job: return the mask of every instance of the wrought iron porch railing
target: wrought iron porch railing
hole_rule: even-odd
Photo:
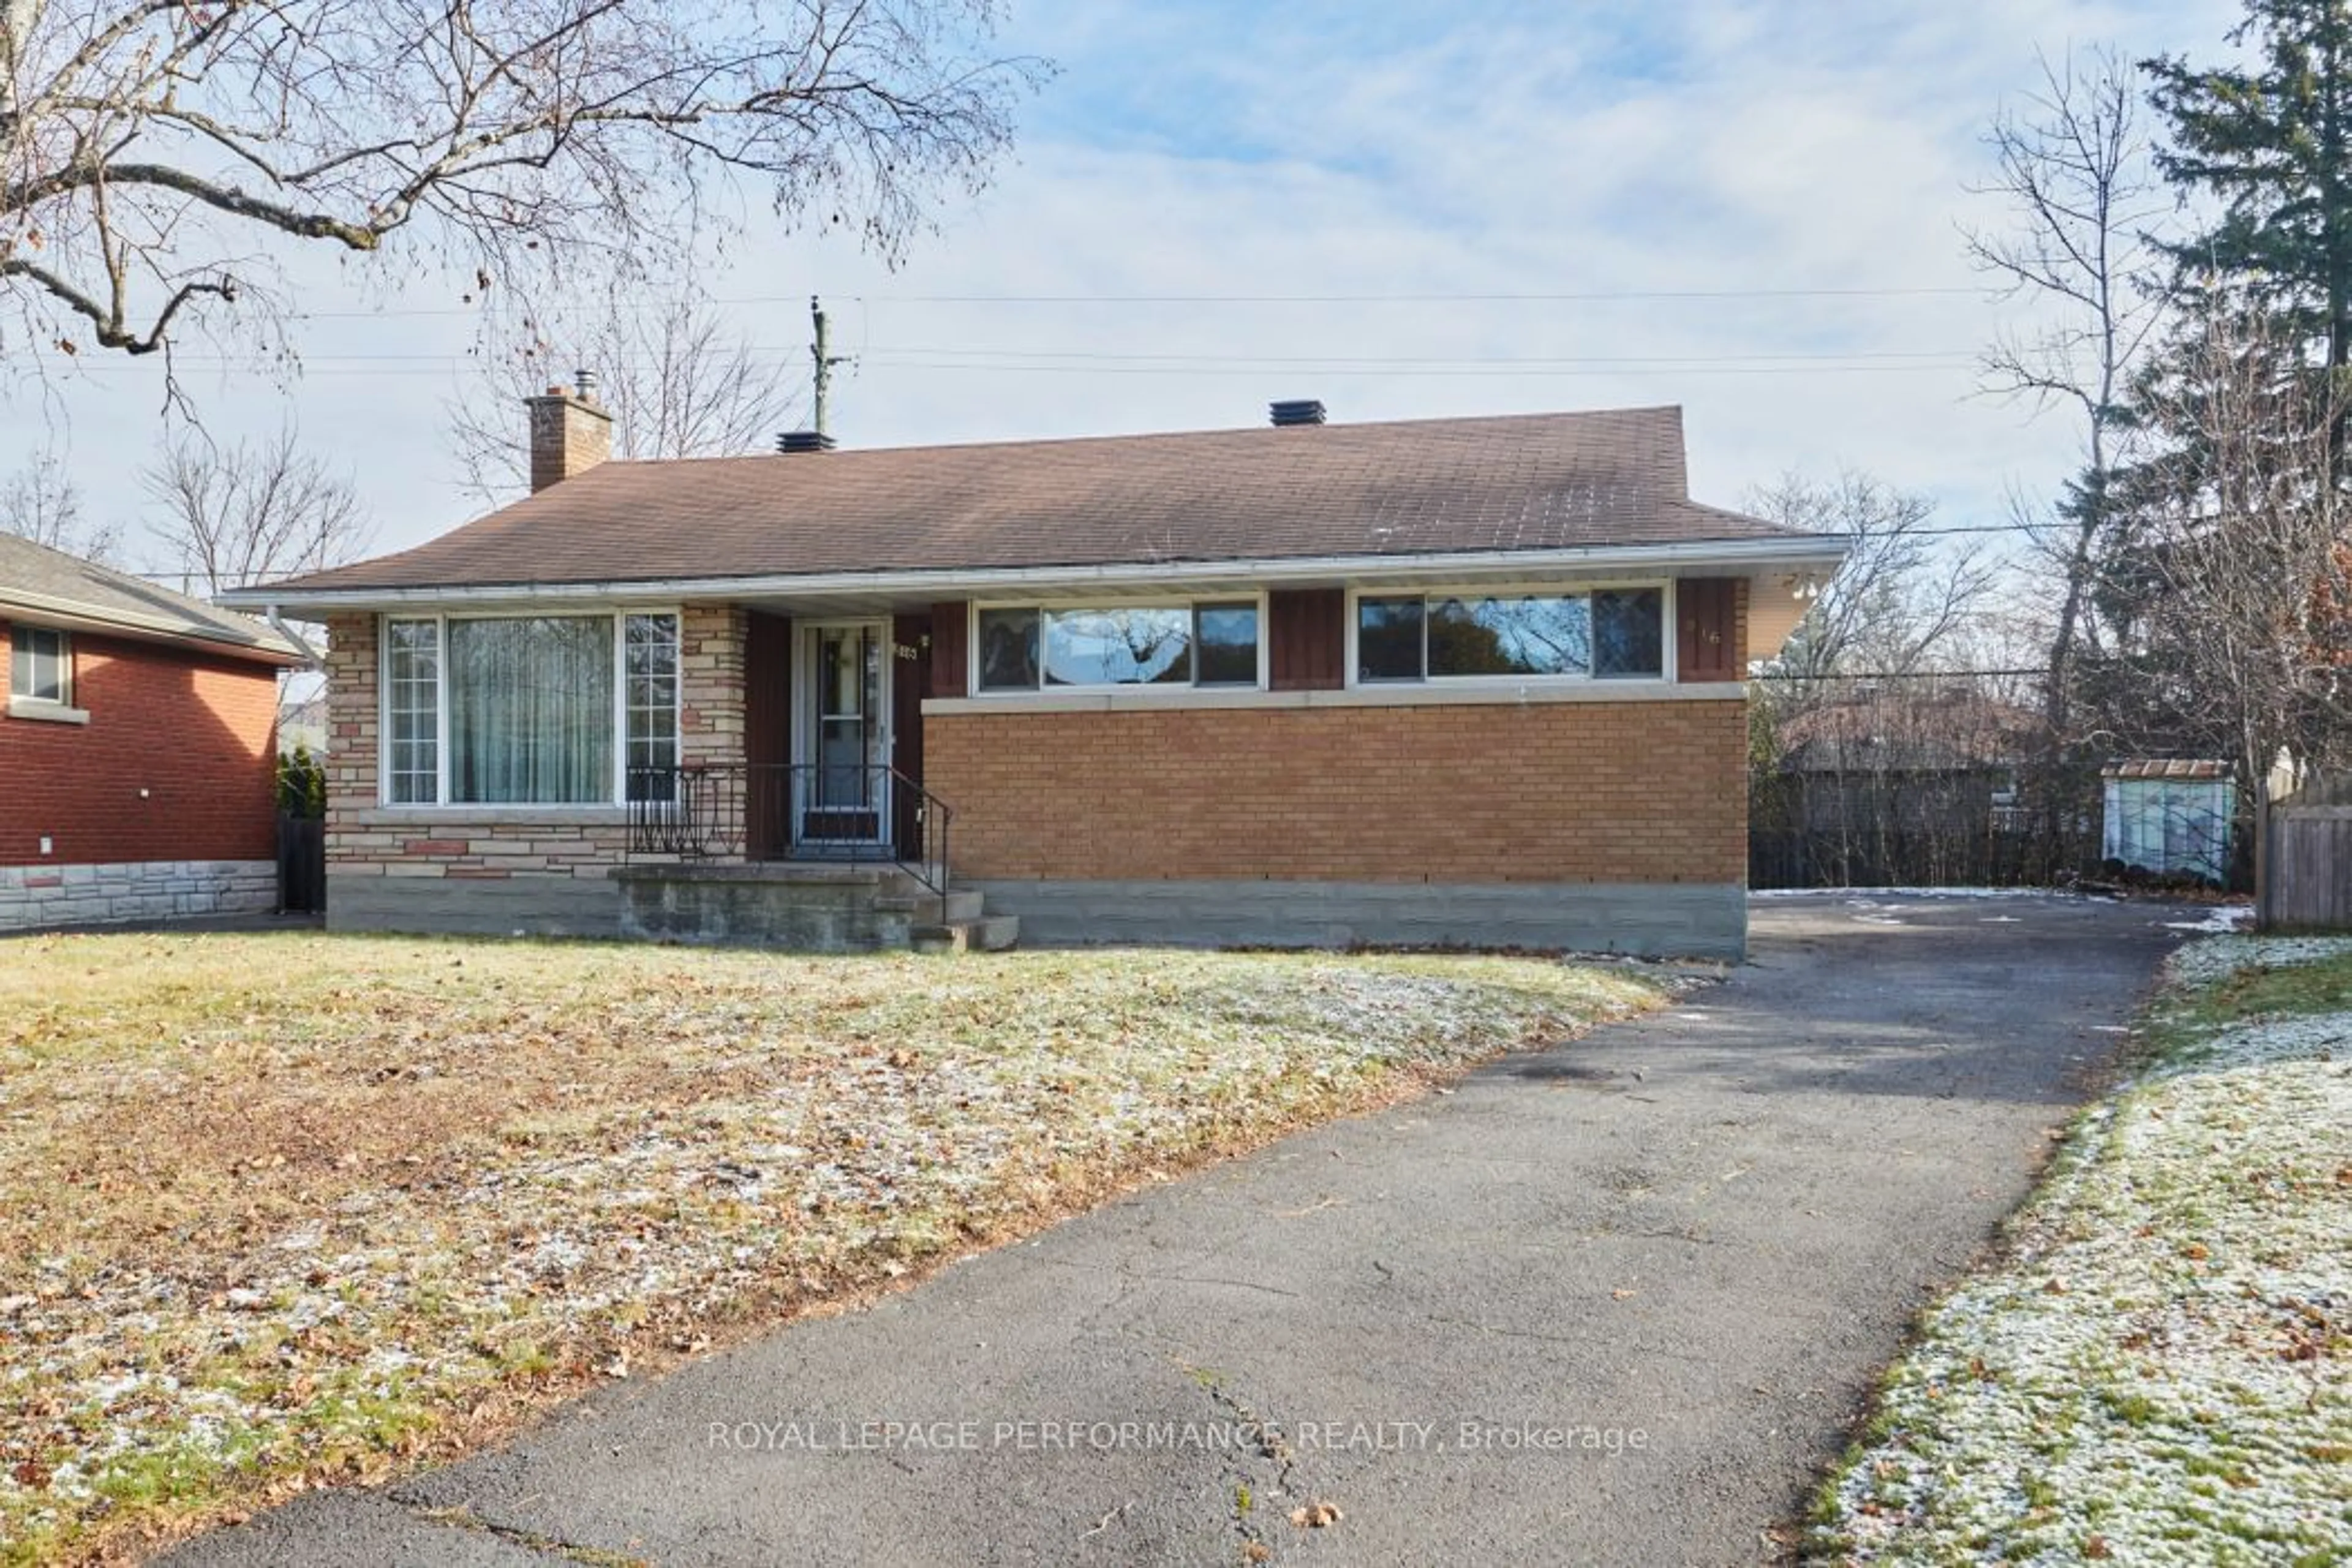
[[[672,767],[632,767],[628,773],[626,857],[630,859],[781,861],[802,860],[850,865],[890,865],[903,870],[940,899],[941,920],[947,919],[952,808],[915,780],[887,764],[688,764]]]

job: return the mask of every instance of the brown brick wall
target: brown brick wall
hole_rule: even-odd
[[[86,726],[8,718],[0,695],[0,865],[83,865],[164,861],[268,859],[275,856],[274,771],[278,678],[272,668],[156,644],[69,632],[73,664],[72,703],[90,715]],[[8,626],[0,620],[0,667],[8,658]],[[40,855],[41,837],[52,839],[52,853]]]
[[[491,879],[537,875],[600,878],[624,859],[626,830],[616,808],[597,812],[559,807],[536,819],[516,808],[385,807],[381,805],[378,616],[364,614],[331,616],[329,621],[328,859],[335,874]],[[720,765],[743,760],[746,611],[726,605],[687,605],[681,610],[681,752],[686,762]]]
[[[1738,700],[1694,700],[942,714],[926,716],[927,784],[953,808],[953,866],[959,877],[1010,879],[1268,879],[1462,882],[1744,883],[1746,871],[1745,704]]]

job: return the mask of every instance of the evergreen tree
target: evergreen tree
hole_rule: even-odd
[[[2352,140],[2352,0],[2248,0],[2247,16],[2229,36],[2231,43],[2251,48],[2253,61],[2243,67],[2197,68],[2182,58],[2158,58],[2143,62],[2152,105],[2169,129],[2169,144],[2157,154],[2161,173],[2188,196],[2207,195],[2218,202],[2220,216],[2205,233],[2166,247],[2187,281],[2210,275],[2228,289],[2248,290],[2299,339],[2326,342],[2326,363],[2333,370],[2352,363],[2352,173],[2346,161]]]

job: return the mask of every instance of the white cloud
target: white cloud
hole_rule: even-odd
[[[837,391],[837,428],[856,445],[1018,437],[1255,423],[1269,397],[1320,395],[1346,420],[1678,401],[1688,407],[1696,489],[1723,502],[1789,468],[1853,463],[1942,499],[1953,521],[1993,520],[2009,482],[2045,490],[2071,463],[2070,433],[1977,398],[1964,362],[1860,361],[1881,368],[1761,372],[1758,355],[1973,353],[2004,314],[1977,295],[1320,303],[947,302],[918,295],[1549,295],[1639,290],[1969,288],[1958,225],[1999,218],[1964,192],[1982,166],[1978,133],[2000,97],[2031,80],[2033,49],[2115,37],[2133,52],[2216,48],[2232,8],[2215,0],[2142,6],[1988,0],[1964,6],[1708,3],[1674,6],[1527,5],[1118,7],[1066,0],[1025,12],[1015,44],[1064,59],[1018,159],[978,204],[956,206],[896,277],[839,241],[799,237],[743,245],[732,271],[709,280],[737,321],[779,356],[804,357],[807,294],[826,296],[843,350],[866,354]],[[274,428],[292,407],[306,436],[352,464],[379,510],[385,546],[413,544],[467,515],[441,452],[442,402],[463,372],[464,319],[405,314],[376,321],[320,321],[301,334],[310,371],[282,392],[263,377],[192,378],[215,429]],[[154,371],[110,363],[57,392],[94,513],[129,516],[139,502],[129,471],[152,445],[160,392]],[[19,391],[0,433],[0,469],[38,441],[41,402]],[[348,308],[338,266],[314,256],[298,265],[312,309]],[[1010,369],[1002,355],[1193,355],[1195,360],[1054,359]],[[1485,362],[1548,358],[1583,362],[1533,370]],[[422,289],[398,302],[414,310],[456,303]]]

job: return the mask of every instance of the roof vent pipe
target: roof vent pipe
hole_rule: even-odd
[[[582,401],[594,403],[600,384],[597,373],[592,369],[583,368],[575,371],[575,394]]]
[[[782,433],[777,438],[776,448],[780,455],[834,451],[838,444],[829,434],[812,430],[798,430]]]
[[[1327,422],[1327,408],[1320,400],[1303,400],[1277,401],[1270,404],[1271,424],[1276,427],[1308,426],[1321,426]]]

